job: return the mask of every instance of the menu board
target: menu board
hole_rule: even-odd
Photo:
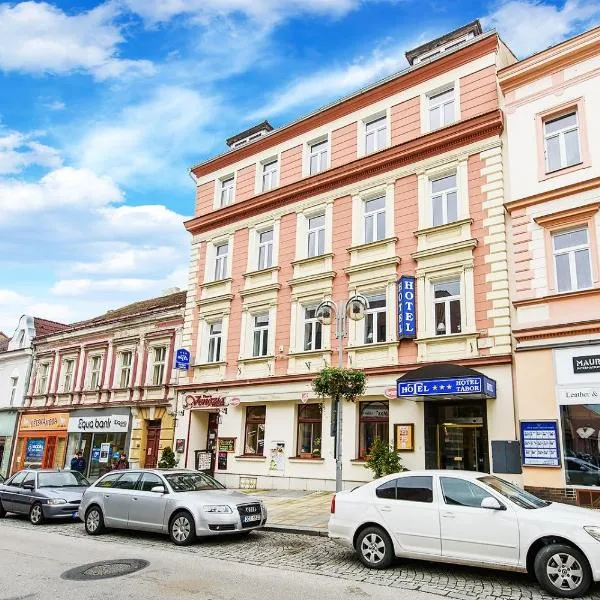
[[[411,424],[395,424],[394,428],[395,448],[396,452],[403,451],[414,451],[414,424],[410,423]]]
[[[521,433],[522,457],[522,465],[527,466],[552,467],[559,467],[561,463],[558,436],[558,426],[557,421],[521,421],[520,425]]]
[[[219,438],[218,443],[218,452],[235,452],[235,438]]]

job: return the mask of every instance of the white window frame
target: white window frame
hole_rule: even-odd
[[[387,208],[386,195],[384,194],[379,195],[363,199],[363,244],[375,243],[387,238],[387,226],[386,222],[387,218]],[[376,200],[383,200],[383,208],[376,209],[367,213],[367,204]],[[381,237],[378,236],[378,228],[379,214],[383,214],[384,231]],[[373,239],[367,241],[367,223],[371,218],[373,222],[372,224]]]
[[[386,342],[389,334],[388,301],[387,294],[387,290],[385,290],[370,293],[365,296],[369,302],[377,297],[382,296],[385,302],[385,306],[376,308],[368,307],[365,312],[362,343],[368,345]],[[384,339],[377,339],[377,322],[379,314],[384,314],[386,329]],[[367,324],[370,319],[372,321],[373,331],[373,339],[370,341],[367,340]]]
[[[586,225],[582,225],[551,232],[551,238],[556,291],[559,293],[567,293],[582,290],[593,288],[592,252],[591,248],[589,227]],[[576,251],[587,250],[588,254],[588,263],[591,286],[579,287],[575,258]],[[587,243],[568,247],[563,249],[557,250],[555,246],[555,237],[559,235],[578,231],[586,231]],[[559,291],[557,260],[558,255],[568,255],[569,259],[569,270],[570,274],[571,288]]]
[[[459,120],[458,116],[459,114],[458,107],[459,90],[456,82],[453,82],[444,86],[431,91],[426,94],[426,118],[427,130],[428,132],[435,131],[449,125],[455,123]],[[451,122],[446,122],[444,117],[445,113],[444,106],[450,102],[450,100],[442,101],[436,101],[432,102],[435,98],[452,90],[453,92],[453,97],[452,101],[453,105],[453,118]],[[433,128],[431,122],[431,111],[437,108],[440,108],[441,119],[439,127]]]
[[[325,328],[324,326],[316,315],[316,309],[318,305],[314,304],[314,305],[301,305],[302,315],[302,350],[307,352],[316,351],[320,351],[324,349],[325,333]],[[309,349],[306,346],[306,326],[310,324],[311,332],[311,341]],[[319,327],[321,331],[321,342],[319,347],[316,347],[317,330]],[[315,309],[315,317],[307,317],[307,311]]]
[[[326,216],[326,210],[321,213],[306,216],[307,239],[306,254],[307,258],[317,257],[325,254],[326,248],[327,214]],[[310,221],[318,218],[323,218],[323,225],[319,225],[311,229]],[[319,246],[322,239],[322,251],[319,253]],[[311,252],[311,247],[316,251]]]
[[[262,229],[256,231],[257,247],[257,254],[256,258],[257,262],[257,270],[269,269],[273,267],[275,256],[274,257],[275,249],[275,226]],[[261,241],[261,237],[265,234],[271,232],[271,239],[264,242]]]
[[[119,364],[118,387],[120,389],[124,389],[130,387],[132,383],[131,379],[133,360],[133,349],[124,349],[119,352]],[[125,362],[125,356],[129,355],[129,362],[127,365]]]
[[[390,132],[390,120],[387,110],[371,116],[362,120],[361,133],[361,140],[359,146],[362,156],[366,156],[384,149],[390,146],[391,135]],[[367,151],[367,137],[373,133],[375,141],[374,149],[370,151]],[[385,131],[384,138],[384,145],[379,147],[379,132]],[[367,131],[370,126],[379,121],[383,122],[372,132]]]
[[[37,375],[36,390],[36,394],[45,394],[48,387],[48,379],[49,375],[50,363],[48,362],[41,362],[38,367]]]
[[[433,336],[439,338],[455,335],[460,335],[465,333],[465,312],[466,308],[465,297],[465,285],[464,278],[459,274],[445,277],[441,279],[434,279],[430,280],[431,306]],[[436,320],[436,305],[441,304],[445,304],[444,315],[447,330],[450,325],[450,303],[455,300],[459,300],[460,312],[460,331],[452,333],[447,331],[443,333],[438,334]],[[459,294],[441,299],[435,299],[435,285],[456,282],[457,280],[459,284]]]
[[[251,317],[251,329],[252,333],[250,342],[251,346],[251,356],[254,358],[259,358],[269,356],[270,352],[270,341],[271,316],[269,311],[250,315]],[[267,321],[266,325],[257,325],[257,319],[265,316],[267,317]],[[258,349],[258,353],[255,352],[255,340],[257,332],[258,334],[259,344]],[[266,344],[266,350],[263,354],[262,349]]]
[[[223,358],[223,337],[224,325],[222,320],[218,321],[207,322],[206,326],[207,328],[207,338],[208,340],[206,354],[206,363],[215,363],[222,362]],[[212,331],[213,325],[220,325],[220,332],[216,333]]]
[[[331,164],[331,146],[329,133],[313,139],[312,139],[305,144],[304,157],[304,164],[303,171],[304,176],[312,176],[323,172],[329,169]],[[318,169],[314,171],[312,169],[312,159],[317,157]],[[317,150],[312,150],[316,146],[322,146]]]
[[[579,165],[583,162],[579,113],[577,106],[556,115],[548,116],[543,119],[544,156],[546,173],[553,173],[566,168]],[[565,139],[565,135],[572,131],[577,131],[577,137],[579,156],[579,161],[572,164],[567,164],[566,146]],[[550,170],[549,165],[548,140],[556,137],[559,139],[559,147],[560,165],[557,169]],[[550,134],[546,134],[546,124],[571,115],[575,114],[575,125],[563,128]]]
[[[455,171],[430,177],[428,181],[431,218],[431,226],[441,226],[446,225],[460,219],[460,204],[459,179],[458,171]],[[433,186],[434,182],[451,176],[455,176],[455,185],[440,192],[433,193]],[[442,209],[442,222],[438,224],[434,224],[434,197],[437,197],[441,195]],[[456,219],[453,221],[448,221],[448,194],[455,192],[455,205]]]
[[[279,156],[275,156],[260,162],[260,171],[259,178],[260,184],[259,188],[261,193],[267,192],[277,188],[279,184],[279,179],[280,161]]]
[[[17,389],[19,380],[19,376],[11,376],[10,379],[10,401],[9,405],[12,407],[14,404]]]
[[[233,204],[235,200],[235,194],[236,180],[235,173],[218,178],[217,203],[217,207],[221,208]]]
[[[65,358],[62,365],[63,371],[63,376],[62,389],[63,393],[67,393],[73,391],[73,386],[75,371],[74,373],[75,365],[75,358]],[[71,369],[70,373],[67,367],[69,365],[71,365]]]
[[[228,275],[229,249],[229,241],[223,241],[214,244],[214,262],[213,281],[220,281],[226,279]],[[219,255],[219,248],[222,248],[226,246],[226,253]]]
[[[152,355],[152,367],[150,383],[153,386],[160,386],[165,384],[166,363],[168,350],[167,344],[158,344],[151,347]],[[162,357],[157,360],[157,351],[163,351]]]
[[[100,385],[100,379],[101,375],[103,355],[99,354],[94,355],[90,355],[88,361],[88,370],[89,374],[88,379],[88,389],[93,391],[99,389]]]

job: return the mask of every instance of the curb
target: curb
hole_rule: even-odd
[[[328,533],[327,529],[323,529],[303,526],[271,524],[272,525],[265,525],[261,530],[283,533],[287,533],[307,535],[314,536],[327,537]]]

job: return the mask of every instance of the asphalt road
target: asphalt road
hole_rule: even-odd
[[[124,544],[106,537],[97,538],[65,536],[52,525],[35,528],[21,527],[19,522],[7,519],[0,527],[0,600],[55,600],[62,599],[93,600],[132,599],[149,600],[170,598],[204,600],[274,600],[304,598],[318,598],[322,600],[357,599],[433,600],[435,596],[425,593],[381,587],[377,585],[350,581],[262,566],[200,556],[196,553],[182,551],[165,544],[154,546],[140,545],[133,537],[130,544]],[[72,568],[96,561],[127,558],[143,559],[150,562],[148,567],[136,573],[115,578],[91,581],[70,581],[61,579],[61,574]],[[240,540],[230,540],[234,544],[245,543]]]

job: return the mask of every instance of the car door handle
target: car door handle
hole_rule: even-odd
[[[392,510],[390,506],[381,506],[380,509],[383,512],[390,512]]]
[[[455,517],[454,513],[448,512],[444,513],[442,513],[442,517],[450,519],[454,519]]]
[[[110,498],[110,495],[109,494],[105,494],[104,496],[106,499]]]
[[[133,497],[132,500],[132,501],[136,501],[139,499],[137,497]]]

